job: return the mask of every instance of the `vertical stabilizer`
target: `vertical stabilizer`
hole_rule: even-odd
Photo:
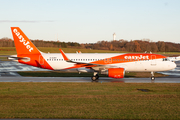
[[[11,27],[12,34],[14,39],[15,47],[16,47],[17,55],[30,54],[39,54],[40,52],[35,46],[22,31],[19,27]]]

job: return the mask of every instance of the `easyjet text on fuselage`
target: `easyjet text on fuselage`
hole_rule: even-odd
[[[136,56],[132,56],[128,55],[130,56],[124,56],[124,59],[149,59],[149,56],[148,55],[144,56],[142,55]]]

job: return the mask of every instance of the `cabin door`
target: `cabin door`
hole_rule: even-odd
[[[157,56],[153,55],[151,57],[152,62],[151,60],[151,65],[154,66],[156,65],[156,57]]]
[[[40,65],[44,65],[44,59],[42,55],[40,55],[39,58],[39,63]]]

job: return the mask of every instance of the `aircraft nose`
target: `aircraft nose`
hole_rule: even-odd
[[[172,69],[176,68],[177,64],[176,66],[176,63],[172,62],[170,66]]]

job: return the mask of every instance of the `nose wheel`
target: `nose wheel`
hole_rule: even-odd
[[[154,72],[151,72],[151,82],[153,83],[155,79],[154,74]]]
[[[155,77],[153,76],[152,75],[151,80],[155,80]]]

